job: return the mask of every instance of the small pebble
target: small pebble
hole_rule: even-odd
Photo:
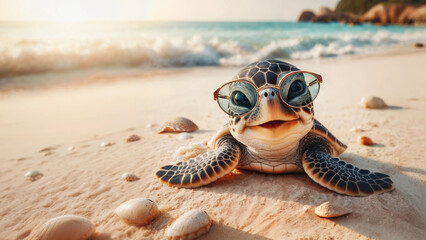
[[[341,216],[351,213],[352,211],[351,209],[339,206],[338,206],[327,201],[328,202],[326,202],[315,208],[315,214],[319,216],[320,217],[329,218]]]
[[[114,143],[110,142],[102,142],[100,145],[100,147],[106,147],[114,145]]]
[[[51,152],[45,152],[44,151],[43,156],[48,156],[54,154]]]
[[[152,128],[156,126],[156,124],[154,124],[150,123],[146,125],[146,128]]]
[[[363,145],[368,145],[366,146],[374,145],[374,143],[371,138],[370,138],[366,136],[359,136],[358,138],[358,142]]]
[[[178,117],[174,119],[166,122],[161,126],[159,131],[157,132],[160,133],[170,133],[187,132],[191,132],[195,131],[199,129],[197,125],[192,121],[186,118],[182,117]]]
[[[170,239],[177,239],[181,240],[193,239],[198,237],[206,233],[210,229],[212,222],[206,212],[196,209],[187,212],[181,216],[171,225],[170,225],[166,231],[166,236]]]
[[[26,180],[33,181],[35,181],[41,178],[44,175],[40,172],[35,170],[34,171],[30,171],[25,174]]]
[[[48,152],[54,150],[56,149],[53,147],[45,147],[47,148],[40,149],[39,152]]]
[[[178,137],[179,141],[180,140],[190,139],[193,138],[192,134],[188,133],[184,132],[186,133],[180,133]]]
[[[357,128],[359,127],[350,129],[350,132],[364,132],[365,130],[361,128]]]
[[[367,97],[363,97],[360,102],[359,105],[359,107],[367,109],[380,109],[385,108],[388,106],[384,101],[384,100],[378,97],[373,96],[369,96]]]
[[[126,181],[130,182],[134,181],[139,180],[139,176],[138,178],[135,174],[129,173],[123,173],[122,177],[121,178]]]
[[[70,146],[66,149],[69,151],[71,151],[75,149],[75,147],[74,146]]]
[[[137,199],[132,199],[125,202],[118,206],[115,210],[116,215],[120,217],[122,220],[128,224],[135,225],[145,225],[149,223],[156,217],[160,214],[157,206],[152,200],[144,198],[135,198]]]
[[[133,134],[131,135],[126,138],[126,142],[133,142],[137,141],[141,139],[138,135]]]
[[[424,44],[422,43],[416,43],[413,45],[417,48],[423,48],[424,46]]]

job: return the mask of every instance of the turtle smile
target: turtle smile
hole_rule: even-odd
[[[283,120],[274,120],[266,122],[263,123],[255,126],[255,127],[259,127],[272,130],[275,129],[276,129],[284,125],[291,124],[293,122],[297,122],[298,118],[297,119]]]
[[[274,121],[269,121],[265,123],[259,125],[259,127],[268,128],[276,128],[280,126],[286,122],[287,121],[277,120],[272,120]]]

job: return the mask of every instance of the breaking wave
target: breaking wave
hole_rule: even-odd
[[[310,59],[336,57],[351,54],[364,53],[393,45],[404,44],[420,41],[426,41],[426,28],[393,32],[385,29],[376,31],[334,32],[319,34],[288,34],[284,36],[264,37],[259,40],[252,36],[249,41],[244,41],[244,34],[228,37],[202,34],[186,36],[148,36],[100,37],[71,38],[63,39],[43,39],[20,37],[0,39],[0,77],[44,72],[108,66],[166,67],[205,66],[215,65],[220,66],[241,66],[256,60],[270,58],[293,59]]]

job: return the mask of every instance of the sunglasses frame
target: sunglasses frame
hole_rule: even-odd
[[[239,79],[228,82],[224,84],[213,92],[213,99],[217,102],[221,110],[225,112],[227,114],[231,116],[236,116],[241,117],[251,113],[259,104],[260,100],[260,96],[259,92],[264,89],[269,88],[273,88],[278,89],[280,99],[288,106],[294,108],[302,108],[312,103],[316,98],[317,97],[320,90],[321,83],[323,82],[322,76],[316,73],[315,73],[308,71],[293,71],[286,74],[282,77],[277,85],[269,85],[258,88],[253,83],[248,81],[248,80],[243,79]],[[249,84],[253,86],[256,91],[256,93],[257,97],[255,106],[248,112],[240,115],[232,115],[226,112],[220,105],[218,99],[219,92],[224,86],[234,82],[244,82]],[[300,73],[307,73],[312,75],[316,77],[318,83],[318,91],[317,95],[313,98],[311,102],[305,105],[301,106],[293,106],[284,101],[280,93],[280,88],[284,81],[283,80],[288,77],[295,74],[299,74]],[[311,83],[308,87],[312,86],[312,84]]]

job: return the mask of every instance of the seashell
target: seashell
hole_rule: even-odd
[[[178,117],[170,121],[165,122],[160,128],[159,132],[157,133],[161,133],[176,132],[174,133],[181,132],[191,132],[195,131],[199,129],[197,125],[195,123],[188,119],[183,117]]]
[[[158,125],[150,123],[146,125],[146,128],[152,128]]]
[[[34,171],[30,171],[25,174],[26,179],[30,181],[35,181],[41,178],[44,175],[40,172],[35,170]]]
[[[75,147],[74,146],[70,146],[66,149],[69,151],[71,151],[75,149]]]
[[[369,109],[378,109],[385,108],[388,106],[384,101],[384,100],[378,97],[373,96],[369,96],[367,97],[363,97],[360,102],[358,106],[362,108]]]
[[[344,215],[351,213],[352,211],[351,209],[339,206],[338,206],[327,201],[328,202],[326,202],[315,208],[315,214],[319,216],[320,217],[328,218],[341,216]]]
[[[130,182],[134,181],[139,180],[139,176],[138,178],[135,174],[129,173],[123,173],[122,177],[121,178],[126,181]]]
[[[166,236],[170,239],[193,239],[202,235],[210,229],[211,225],[211,220],[206,212],[196,209],[187,212],[178,218],[166,231]]]
[[[133,142],[137,141],[141,139],[138,135],[133,134],[131,135],[126,138],[126,142]]]
[[[370,138],[366,136],[359,136],[358,139],[359,143],[363,145],[374,145],[374,143],[371,138]]]
[[[154,218],[158,216],[160,212],[156,204],[152,200],[144,198],[138,198],[132,199],[127,201],[123,203],[115,209],[115,214],[128,224],[139,225],[145,225],[151,222]]]
[[[106,147],[114,145],[116,143],[110,142],[102,142],[100,145],[100,147]]]
[[[57,239],[66,240],[79,240],[88,239],[95,231],[95,227],[91,221],[83,217],[78,216],[74,215],[66,215],[58,217],[49,220],[38,229],[36,229],[29,239],[39,240],[59,240]]]
[[[184,132],[185,133],[180,133],[178,137],[179,141],[180,140],[190,139],[193,138],[192,134]]]

